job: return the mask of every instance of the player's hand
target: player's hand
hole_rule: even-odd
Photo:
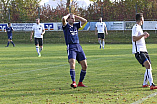
[[[30,41],[32,41],[32,38],[30,38]]]
[[[149,33],[145,32],[144,33],[144,38],[148,38],[150,36]]]
[[[108,32],[105,34],[108,35]]]
[[[94,34],[97,35],[97,33]]]

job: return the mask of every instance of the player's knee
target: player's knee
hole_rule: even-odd
[[[149,64],[148,63],[145,67],[147,68],[145,69],[150,69],[151,65]]]
[[[82,67],[83,70],[87,70],[87,64],[84,64]]]
[[[75,69],[75,64],[70,64],[70,68],[73,69]]]
[[[71,69],[75,69],[75,62],[71,60],[68,62],[70,63],[70,67]]]
[[[145,62],[144,63],[144,67],[145,65],[146,69],[150,69],[151,68],[151,64],[147,61]]]

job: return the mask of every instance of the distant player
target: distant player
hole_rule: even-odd
[[[146,68],[146,71],[144,75],[144,81],[142,87],[149,87],[148,82],[149,80],[150,85],[150,89],[153,90],[153,89],[157,89],[157,85],[156,87],[153,82],[152,70],[150,58],[147,51],[145,42],[145,38],[148,38],[149,37],[149,33],[145,32],[144,33],[141,27],[143,25],[144,19],[143,15],[142,13],[138,13],[137,15],[136,13],[136,24],[133,26],[132,31],[132,51],[135,55],[136,58],[141,65]]]
[[[106,31],[106,36],[107,34],[108,36],[107,28],[105,22],[102,22],[102,17],[100,17],[99,20],[100,21],[96,23],[95,28],[95,35],[98,35],[98,41],[100,45],[100,49],[103,47],[104,50],[105,40],[104,42],[105,34]],[[102,42],[101,44],[101,40],[102,38]],[[104,30],[105,30],[105,31],[104,31]]]
[[[62,23],[63,27],[62,27],[63,29],[65,40],[67,47],[68,60],[70,65],[70,74],[72,81],[71,87],[75,88],[77,87],[75,79],[75,64],[76,60],[81,64],[82,68],[80,75],[80,79],[78,85],[78,87],[88,87],[86,86],[82,83],[86,74],[87,64],[86,57],[82,48],[79,43],[78,30],[79,28],[87,22],[87,20],[79,16],[77,16],[73,14],[67,14],[66,16],[62,17]],[[81,21],[77,23],[73,23],[75,22],[75,18],[79,20]]]
[[[8,36],[8,41],[7,46],[4,47],[8,47],[10,43],[10,41],[13,45],[14,48],[15,46],[15,45],[13,41],[12,40],[12,36],[13,36],[12,32],[14,31],[12,27],[11,28],[11,23],[8,23],[8,26],[4,29],[5,33],[6,31]]]
[[[32,30],[30,37],[31,42],[32,40],[33,32],[34,34],[34,38],[35,42],[36,50],[38,54],[38,57],[41,57],[41,53],[40,53],[43,49],[43,36],[45,32],[45,29],[43,25],[41,24],[40,23],[40,19],[38,18],[36,19],[36,23],[37,24],[33,25]],[[39,48],[40,45],[40,50]]]

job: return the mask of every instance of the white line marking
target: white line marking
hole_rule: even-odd
[[[153,97],[157,95],[157,92],[154,93],[148,96],[137,101],[130,104],[137,104],[141,103],[149,98]]]

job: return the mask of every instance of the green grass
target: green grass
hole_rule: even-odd
[[[70,88],[71,80],[69,72],[69,65],[67,59],[66,46],[63,44],[44,44],[44,49],[42,52],[42,57],[38,58],[37,55],[34,44],[16,44],[16,48],[11,46],[6,49],[5,44],[1,44],[0,47],[0,104],[74,104],[81,103],[88,104],[125,104],[132,103],[148,96],[156,92],[157,90],[152,91],[148,88],[141,88],[143,81],[143,77],[145,70],[137,61],[132,53],[132,48],[131,44],[106,44],[105,49],[99,49],[99,44],[82,44],[83,49],[86,55],[88,64],[87,74],[83,83],[89,87],[85,88],[79,88],[74,89]],[[156,44],[148,44],[147,47],[152,62],[154,82],[157,83],[157,61]],[[157,96],[154,96],[142,101],[142,104],[157,103]],[[78,83],[81,66],[76,62],[76,80]]]

